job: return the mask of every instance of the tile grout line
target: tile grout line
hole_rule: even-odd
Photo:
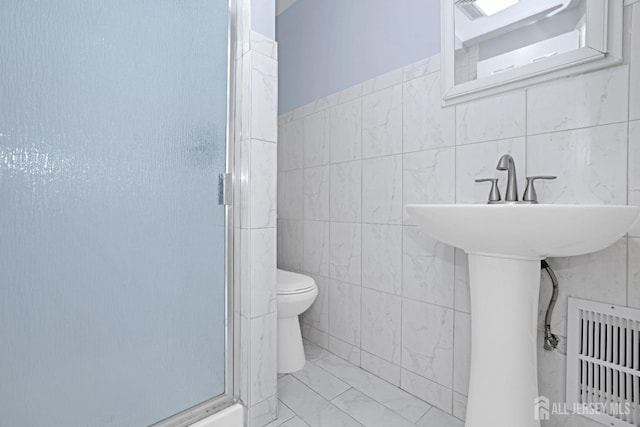
[[[404,234],[405,230],[404,211],[404,187],[405,183],[404,176],[404,158],[405,136],[404,128],[405,124],[405,92],[404,69],[401,95],[401,125],[400,129],[402,154],[400,157],[400,175],[401,187],[400,191],[401,211],[400,217],[401,229],[401,241],[400,245],[401,259],[401,268],[400,299],[400,306],[399,349],[400,357],[399,366],[398,387],[402,390],[402,365],[404,349],[403,334],[404,291]]]
[[[294,416],[289,418],[281,423],[280,424],[287,422],[293,418],[297,417],[298,416],[295,411],[288,406],[283,402],[282,402],[276,394],[277,400],[276,404],[280,404],[284,406],[291,411],[294,415]],[[276,421],[279,417],[279,409],[277,412],[278,418],[276,418]]]
[[[627,95],[627,153],[626,164],[627,168],[626,173],[626,204],[629,205],[630,179],[630,165],[631,143],[631,95],[632,73],[633,34],[633,30],[635,25],[633,11],[636,6],[633,6],[630,10],[631,16],[629,20],[629,24],[631,28],[628,29],[629,35],[629,57],[627,81],[628,86]],[[626,233],[626,267],[625,271],[626,275],[625,292],[625,305],[629,307],[629,288],[630,282],[629,278],[630,272],[630,246],[629,233]]]
[[[361,367],[362,363],[362,345],[363,323],[363,275],[364,253],[363,240],[364,242],[364,229],[363,222],[364,218],[363,211],[363,205],[364,173],[364,163],[363,159],[364,145],[363,131],[364,111],[364,96],[361,91],[360,102],[360,131],[359,135],[360,141],[360,299],[359,322],[359,337],[357,349],[359,355],[358,360],[358,366]]]
[[[302,204],[302,257],[301,268],[303,272],[305,269],[305,242],[306,228],[305,223],[304,200],[305,176],[305,133],[304,118],[301,122],[302,144],[302,157],[301,161],[302,167],[302,175],[301,179],[302,183],[302,200],[300,201]]]
[[[449,148],[459,148],[481,144],[485,144],[506,141],[533,136],[541,136],[574,131],[590,129],[622,124],[640,120],[640,119],[630,120],[625,120],[627,119],[586,126],[580,126],[543,132],[531,133],[527,131],[525,133],[494,139],[470,142],[461,144],[449,145],[445,145],[418,150],[406,151],[384,154],[356,159],[325,163],[306,167],[284,169],[280,169],[279,173],[295,171],[296,170],[303,170],[311,168],[318,168],[326,166],[337,165],[373,159],[377,159],[402,155],[407,155],[448,149]],[[272,143],[272,142],[264,140],[258,140],[265,142]]]
[[[333,403],[333,402],[341,396],[348,392],[349,391],[354,390],[358,391],[354,387],[349,384],[345,383],[346,384],[349,386],[348,388],[334,397],[330,400],[327,400],[335,406],[338,406]],[[339,409],[341,409],[340,407]]]
[[[430,305],[438,307],[445,309],[455,309],[455,307],[451,306],[443,305],[432,302],[409,297],[379,289],[363,286],[363,289],[371,290],[388,295],[405,299],[407,300]],[[324,279],[337,281],[345,284],[355,286],[359,286],[357,284],[336,279],[332,279],[326,276],[319,274],[311,273],[307,273]],[[320,329],[316,327],[309,323],[304,322],[309,326],[313,327],[321,331]],[[354,345],[334,336],[337,339],[353,346]],[[469,313],[465,311],[460,309],[456,309],[458,311],[469,314]]]
[[[414,425],[418,422],[430,411],[433,406],[429,404],[427,410],[419,416],[415,422],[407,418],[403,415],[387,406],[355,387],[350,387],[350,388],[341,393],[330,401],[333,405],[341,409],[335,402],[339,397],[345,394],[350,391],[354,391],[359,394],[364,396],[370,400],[374,405],[378,405],[383,408],[389,413],[402,420]],[[345,410],[346,413],[351,414]]]
[[[248,158],[248,183],[246,187],[247,196],[246,200],[247,210],[246,208],[247,251],[249,262],[251,262],[251,213],[252,202],[251,192],[251,188],[253,173],[253,164],[252,153],[253,149],[252,136],[252,120],[253,116],[252,112],[253,88],[251,84],[253,77],[253,62],[251,58],[248,50],[243,57],[243,66],[242,77],[248,77],[247,81],[242,82],[248,86],[248,94],[249,104],[246,116],[246,127],[247,135],[245,147],[249,146],[245,153]],[[249,379],[253,378],[253,373],[251,360],[253,347],[251,335],[253,328],[251,317],[251,310],[252,306],[251,301],[252,292],[251,287],[251,270],[249,267],[246,274],[249,286],[247,294],[248,300],[248,309],[249,313],[247,321],[248,344],[246,365],[247,377],[247,384],[249,383]],[[252,406],[252,400],[251,385],[248,385],[247,396],[247,404],[249,411]],[[241,141],[245,135],[242,135],[243,127],[241,124]],[[245,76],[245,70],[247,70],[247,76]]]
[[[335,405],[333,405],[331,401],[325,398],[309,386],[292,375],[291,374],[291,378],[301,384],[311,392],[328,404],[332,406],[354,421],[358,424],[361,424],[354,418],[352,416]],[[304,421],[307,422],[303,416],[294,411],[293,412]]]
[[[456,249],[454,249],[454,254],[453,294],[453,299],[452,303],[453,311],[453,330],[452,343],[451,364],[452,368],[451,373],[451,388],[453,393],[453,390],[455,382],[455,348],[456,326],[456,312],[455,307],[456,285],[456,269],[455,269],[457,253]],[[457,113],[458,105],[456,105],[453,110],[454,134],[453,133],[455,151],[454,149],[454,177],[453,181],[454,203],[458,203],[458,194],[457,190],[458,184],[458,154],[459,150],[458,145],[458,115]],[[453,394],[452,395],[452,400],[450,413],[453,414]]]
[[[325,122],[323,127],[326,132],[324,136],[328,147],[329,175],[328,213],[329,229],[328,243],[329,247],[328,276],[332,276],[332,255],[333,251],[331,234],[332,236],[332,211],[331,204],[332,198],[331,196],[333,184],[332,186],[333,166],[331,165],[332,145],[332,137],[331,133],[332,127],[332,109],[327,109],[327,111],[324,115]],[[330,278],[328,279],[327,296],[327,315],[326,350],[329,350],[330,335],[332,327],[331,304],[331,297],[334,292],[334,280]]]
[[[327,352],[348,364],[349,364],[351,368],[356,369],[367,375],[371,375],[390,386],[398,389],[410,397],[426,404],[428,408],[418,419],[422,418],[434,405],[433,405],[419,397],[390,383],[386,380],[357,366],[350,362],[343,359],[333,353]],[[397,411],[389,407],[369,394],[367,390],[351,384],[343,380],[336,375],[321,366],[316,364],[316,366],[330,375],[339,379],[349,386],[349,388],[357,391],[394,413],[411,422],[413,422]],[[346,391],[339,395],[343,395]]]
[[[630,132],[631,128],[630,121],[627,121],[627,153],[626,188],[626,205],[629,205],[630,174],[629,172],[630,166],[631,142],[631,136]],[[628,231],[625,235],[626,245],[626,265],[625,274],[626,272],[625,289],[626,294],[625,297],[625,305],[629,307],[629,286],[630,282],[629,278],[630,268],[629,269],[630,262],[629,235]],[[628,114],[629,114],[630,107],[629,105]]]
[[[525,169],[525,177],[528,176],[528,145],[529,131],[528,102],[529,104],[528,98],[528,94],[529,90],[528,88],[524,90],[524,100],[525,104],[524,106],[525,132],[524,143],[525,157],[524,161]]]

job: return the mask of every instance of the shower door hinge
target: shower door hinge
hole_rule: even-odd
[[[228,173],[223,174],[219,174],[218,187],[218,204],[228,206],[232,205],[233,197],[232,174]]]

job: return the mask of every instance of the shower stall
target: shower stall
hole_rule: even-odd
[[[231,208],[223,200],[224,175],[231,172],[232,92],[234,37],[234,6],[227,0],[190,0],[185,2],[149,0],[65,0],[52,2],[35,0],[7,0],[0,2],[0,426],[113,426],[186,425],[234,401],[231,232]]]

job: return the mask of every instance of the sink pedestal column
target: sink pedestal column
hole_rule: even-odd
[[[540,260],[524,260],[469,254],[472,333],[471,364],[469,392],[465,427],[540,427],[540,422],[534,419],[534,400],[538,397],[537,374],[537,326],[540,279]]]

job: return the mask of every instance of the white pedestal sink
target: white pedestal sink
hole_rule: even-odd
[[[537,336],[536,332],[540,279],[540,260],[549,257],[562,257],[580,255],[604,249],[619,239],[629,230],[640,214],[640,207],[601,205],[506,205],[407,205],[406,210],[417,225],[434,238],[462,249],[469,254],[472,330],[471,368],[466,420],[466,427],[540,427],[540,422],[534,419],[534,400],[538,397],[537,376]]]

